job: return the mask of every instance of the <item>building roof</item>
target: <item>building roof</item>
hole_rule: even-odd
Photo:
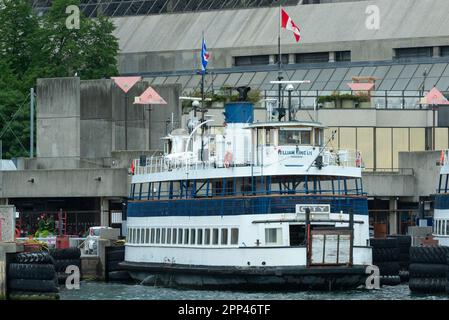
[[[449,37],[449,20],[447,16],[449,5],[448,0],[376,0],[368,2],[363,1],[309,5],[288,6],[286,10],[292,19],[301,29],[300,46],[315,44],[354,41],[387,40],[397,39]],[[119,38],[121,53],[152,52],[200,50],[203,30],[208,47],[213,53],[214,49],[260,47],[277,47],[279,16],[278,8],[273,8],[256,8],[241,10],[206,11],[198,12],[113,18],[117,28],[115,34]],[[377,30],[368,26],[367,4],[374,5],[379,9],[380,26]],[[299,48],[294,38],[288,31],[281,31],[282,44],[287,48]],[[442,38],[442,45],[446,42]]]

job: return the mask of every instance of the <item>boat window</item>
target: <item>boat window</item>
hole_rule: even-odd
[[[223,228],[222,230],[221,228],[221,245],[227,245],[228,243],[228,229]]]
[[[137,229],[136,243],[139,244],[140,242],[140,230],[142,229]]]
[[[141,244],[145,243],[145,229],[141,229],[141,235],[140,242]]]
[[[154,244],[155,242],[155,230],[153,227],[151,230],[151,243]]]
[[[311,143],[311,131],[309,130],[285,130],[285,129],[279,131],[279,145],[281,146],[292,145],[310,145]]]
[[[231,231],[231,245],[237,245],[238,243],[239,229],[237,228],[232,228]]]
[[[293,225],[292,223],[289,227],[289,232],[290,246],[300,246],[305,244],[306,236],[306,230],[305,225]]]
[[[212,244],[214,245],[218,245],[219,241],[219,229],[215,229],[214,227],[213,231],[212,240]]]
[[[150,230],[148,229],[146,229],[145,234],[145,243],[148,244],[149,242]]]
[[[182,244],[183,233],[183,229],[179,228],[178,231],[178,244]]]
[[[268,245],[278,245],[282,244],[282,229],[280,228],[269,228],[265,229],[265,243]]]
[[[198,229],[197,232],[197,243],[198,245],[202,245],[203,237],[203,229]]]
[[[205,238],[204,243],[205,245],[209,245],[210,243],[211,234],[211,230],[209,229],[205,229]]]
[[[185,229],[184,232],[184,244],[189,244],[189,229]]]
[[[159,244],[160,242],[160,230],[158,227],[156,230],[156,244]]]
[[[196,229],[190,229],[190,244],[193,245],[195,244],[196,236]]]
[[[177,229],[175,228],[173,228],[172,233],[173,238],[172,239],[173,241],[172,242],[173,244],[177,244]]]
[[[321,146],[323,144],[324,136],[324,131],[321,129],[317,129],[319,128],[315,129],[315,146]]]
[[[166,240],[166,229],[164,228],[162,228],[161,233],[161,243],[164,244],[165,244]]]
[[[132,228],[129,228],[128,231],[128,235],[127,239],[129,243],[132,243]]]
[[[446,235],[449,235],[449,220],[446,220]]]
[[[171,244],[171,240],[172,238],[171,233],[172,229],[170,228],[168,228],[167,231],[167,244]]]

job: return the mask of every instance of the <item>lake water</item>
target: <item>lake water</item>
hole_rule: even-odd
[[[80,290],[71,290],[61,289],[61,300],[448,300],[449,296],[443,295],[420,295],[411,293],[407,284],[402,284],[398,286],[384,286],[378,290],[356,290],[337,292],[318,292],[314,291],[300,292],[253,292],[219,291],[182,290],[167,288],[137,285],[133,284],[91,282],[83,281],[80,286]]]

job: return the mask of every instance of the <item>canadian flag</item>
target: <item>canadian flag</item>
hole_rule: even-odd
[[[297,43],[300,39],[300,30],[292,20],[289,15],[288,15],[284,9],[281,9],[281,27],[287,30],[289,30],[293,32]]]

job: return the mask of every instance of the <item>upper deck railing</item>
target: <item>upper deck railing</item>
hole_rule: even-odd
[[[244,167],[266,167],[277,164],[281,164],[293,158],[284,157],[280,158],[276,163],[272,163],[260,165],[252,162],[240,163],[232,163],[226,164],[223,160],[219,161],[200,161],[193,158],[193,153],[189,153],[190,157],[183,159],[170,159],[164,156],[155,156],[147,157],[144,164],[140,159],[135,159],[133,165],[135,169],[134,174],[139,175],[150,174],[180,170],[186,171],[197,170],[204,170],[221,168]],[[355,150],[340,150],[336,151],[325,149],[318,155],[322,156],[322,163],[323,167],[329,166],[346,167],[363,167],[363,164],[360,152]],[[309,159],[304,160],[304,165],[306,168],[315,164],[315,158],[312,158],[311,162]]]

